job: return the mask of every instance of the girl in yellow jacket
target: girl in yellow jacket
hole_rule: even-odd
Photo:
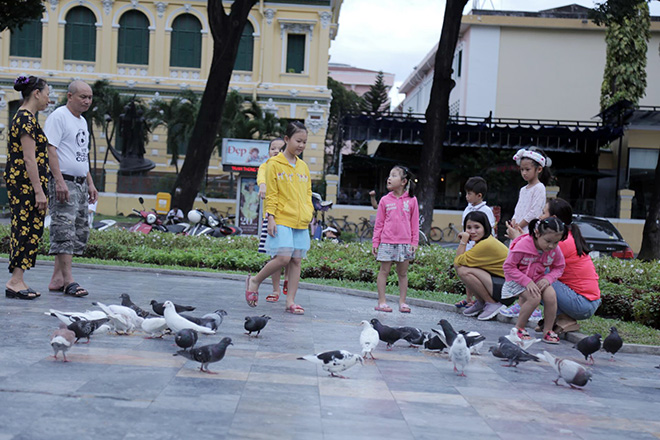
[[[297,157],[304,151],[307,140],[307,131],[302,123],[295,121],[288,125],[284,139],[286,144],[285,150],[269,160],[266,170],[266,187],[265,210],[268,217],[268,234],[265,247],[272,258],[255,277],[247,276],[245,296],[249,306],[256,307],[258,298],[258,288],[265,279],[288,265],[288,293],[286,301],[286,311],[293,314],[304,314],[304,309],[294,301],[300,278],[301,262],[310,246],[308,227],[313,215],[311,180],[308,165]]]

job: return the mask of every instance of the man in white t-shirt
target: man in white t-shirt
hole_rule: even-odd
[[[91,87],[83,81],[75,80],[68,87],[67,104],[58,108],[48,116],[44,126],[44,131],[48,139],[48,151],[51,176],[49,183],[49,210],[51,215],[50,236],[50,254],[55,256],[54,270],[49,286],[49,290],[62,291],[67,295],[79,297],[87,295],[88,291],[73,280],[72,269],[72,255],[82,255],[89,235],[88,206],[98,200],[98,192],[93,182],[89,167],[89,133],[87,123],[82,114],[89,109],[93,97]]]

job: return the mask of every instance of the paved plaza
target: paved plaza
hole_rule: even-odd
[[[554,385],[555,373],[546,363],[525,363],[516,368],[506,368],[486,350],[512,326],[501,322],[481,322],[452,312],[412,305],[412,314],[374,312],[375,299],[346,294],[336,289],[301,288],[296,299],[306,310],[304,317],[284,313],[284,300],[274,304],[264,302],[271,285],[262,285],[258,308],[249,308],[244,299],[244,277],[215,274],[182,274],[129,268],[75,267],[76,280],[92,293],[86,298],[67,297],[45,290],[53,268],[48,262],[41,262],[25,276],[29,284],[43,293],[36,301],[0,300],[0,439],[214,439],[475,439],[660,439],[660,368],[660,355],[620,353],[614,363],[605,352],[597,353],[592,381],[582,391]],[[217,336],[201,336],[197,346],[217,342],[226,335],[234,340],[224,360],[209,366],[217,375],[200,373],[198,363],[172,355],[177,349],[171,335],[160,339],[145,339],[143,334],[93,336],[90,344],[77,344],[68,353],[69,363],[53,360],[48,338],[60,321],[43,313],[50,308],[66,311],[93,309],[92,301],[119,305],[121,292],[129,293],[134,302],[147,310],[151,298],[198,306],[193,315],[199,316],[222,307],[228,312]],[[401,340],[389,353],[381,342],[375,353],[377,360],[353,367],[344,373],[349,379],[332,378],[318,366],[295,358],[307,354],[339,348],[359,353],[360,321],[377,317],[390,326],[416,326],[428,331],[443,317],[459,329],[476,330],[488,337],[481,356],[473,356],[464,378],[456,375],[446,355],[410,348]],[[242,329],[245,315],[267,314],[273,318],[258,338],[249,338]],[[559,347],[538,343],[530,351],[547,351],[582,362],[572,343],[563,340]]]

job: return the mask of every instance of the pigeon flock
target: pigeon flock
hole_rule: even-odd
[[[68,362],[65,354],[82,339],[86,339],[85,344],[89,343],[91,336],[102,333],[131,334],[137,331],[144,332],[146,338],[163,338],[166,334],[173,335],[176,346],[180,348],[174,355],[198,362],[202,373],[217,374],[209,370],[209,364],[218,362],[225,357],[228,346],[233,344],[231,338],[225,337],[216,343],[195,347],[201,335],[213,336],[218,331],[227,313],[222,308],[198,317],[190,314],[196,307],[175,304],[171,301],[151,301],[152,313],[134,304],[128,294],[122,293],[120,305],[107,305],[97,301],[92,303],[101,310],[88,310],[84,312],[64,312],[52,309],[44,313],[60,320],[59,328],[52,333],[50,341],[55,360],[60,352],[64,362]],[[387,351],[392,350],[396,342],[404,340],[412,347],[440,353],[446,352],[455,372],[463,377],[473,355],[479,355],[486,337],[474,331],[456,331],[449,321],[442,319],[436,324],[441,328],[432,328],[429,333],[415,327],[391,327],[374,318],[360,322],[362,329],[359,335],[361,351],[359,355],[341,349],[306,355],[296,358],[320,365],[332,377],[346,378],[341,373],[358,364],[364,365],[365,358],[375,361],[374,352],[382,340]],[[515,326],[507,335],[500,336],[496,344],[487,349],[491,354],[505,362],[502,366],[515,368],[526,361],[547,362],[558,375],[554,382],[558,386],[560,378],[572,388],[584,387],[592,378],[592,373],[583,366],[571,360],[559,358],[548,352],[533,354],[528,350],[541,339],[521,339]],[[615,354],[623,347],[623,342],[615,327],[610,327],[610,333],[601,344],[601,334],[596,334],[586,337],[573,346],[585,357],[589,365],[594,365],[593,354],[602,349],[609,353],[613,362]],[[245,317],[244,326],[248,338],[258,338],[272,318],[266,315]]]

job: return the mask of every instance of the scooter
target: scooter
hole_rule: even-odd
[[[133,212],[140,216],[140,221],[131,227],[128,231],[135,232],[139,232],[147,234],[153,231],[165,232],[179,234],[185,234],[190,229],[190,225],[186,223],[182,223],[167,225],[163,224],[163,220],[158,215],[155,211],[147,211],[144,205],[144,199],[140,196],[138,199],[143,209],[139,210],[133,209]]]
[[[187,216],[192,226],[191,229],[186,234],[195,236],[202,235],[207,235],[215,237],[222,237],[230,235],[239,235],[243,232],[240,228],[233,225],[229,225],[224,217],[220,216],[220,217],[212,212],[207,212],[200,208],[195,208],[189,211]],[[204,197],[201,198],[204,204],[208,204],[208,200]]]

